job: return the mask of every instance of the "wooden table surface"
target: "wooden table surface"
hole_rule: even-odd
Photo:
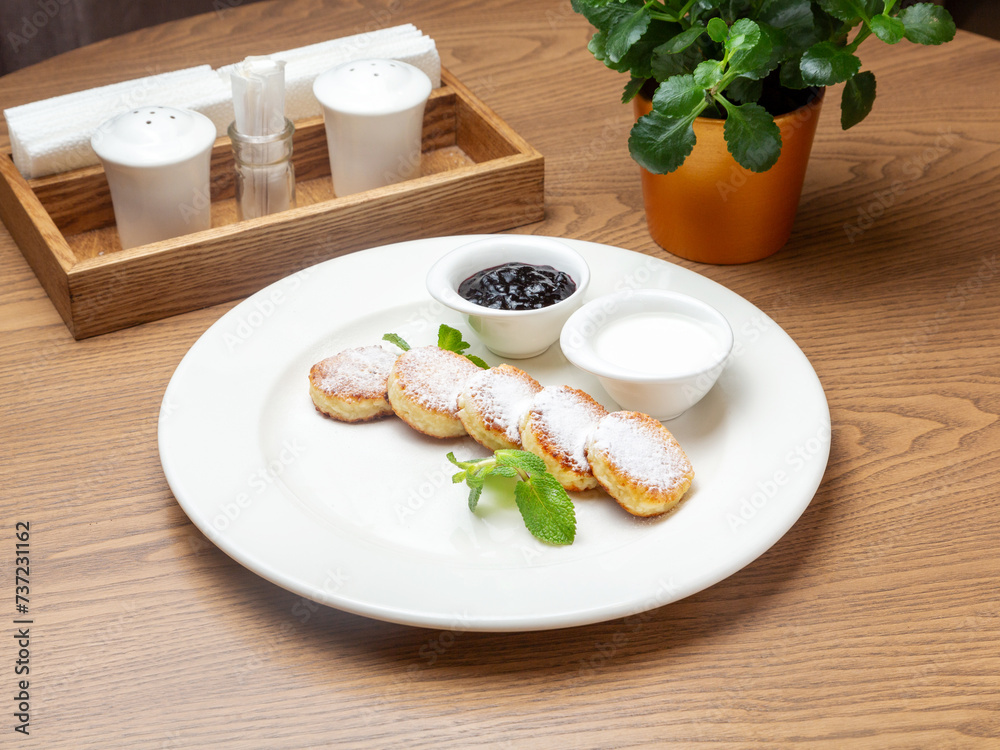
[[[0,649],[1,745],[54,748],[133,747],[582,748],[667,747],[970,748],[1000,746],[1000,612],[997,505],[1000,482],[1000,304],[998,290],[1000,224],[1000,43],[961,32],[940,48],[867,46],[862,57],[880,80],[875,110],[865,123],[844,134],[833,106],[822,117],[794,234],[786,248],[769,260],[730,268],[669,259],[723,284],[770,314],[806,352],[824,385],[832,414],[832,452],[822,484],[800,521],[762,557],[714,587],[636,618],[559,630],[498,634],[423,629],[381,622],[309,603],[250,572],[215,547],[189,521],[167,487],[157,452],[157,419],[164,390],[178,362],[203,331],[236,302],[85,340],[74,341],[6,231],[0,232],[0,502],[4,635]],[[546,157],[546,219],[516,231],[592,240],[666,258],[646,234],[637,170],[625,150],[631,111],[617,101],[624,81],[589,57],[587,23],[562,2],[431,0],[422,3],[298,0],[242,6],[234,0],[203,16],[142,31],[75,51],[0,79],[0,107],[198,63],[217,66],[246,56],[410,21],[436,39],[444,64]],[[30,522],[30,676],[16,676],[15,535],[17,522]],[[30,738],[14,733],[20,679],[29,679]]]

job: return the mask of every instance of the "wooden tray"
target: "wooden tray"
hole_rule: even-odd
[[[421,178],[341,198],[333,196],[323,121],[320,116],[297,122],[293,145],[298,207],[259,219],[236,221],[232,156],[229,138],[218,138],[212,153],[212,229],[125,250],[121,249],[104,171],[98,166],[27,181],[14,166],[10,152],[0,153],[0,216],[75,338],[80,339],[249,295],[272,282],[318,262],[367,247],[430,236],[495,232],[543,219],[543,158],[446,70],[442,70],[442,86],[432,93],[425,110]]]

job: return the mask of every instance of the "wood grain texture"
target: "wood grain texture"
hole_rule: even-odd
[[[997,502],[1000,493],[999,238],[1000,102],[980,97],[983,84],[1000,76],[1000,43],[964,33],[942,48],[864,46],[861,59],[879,78],[879,96],[869,120],[842,133],[833,107],[823,114],[792,240],[777,256],[748,266],[713,267],[672,259],[744,295],[786,329],[811,360],[827,392],[833,423],[832,454],[822,485],[802,518],[773,548],[731,578],[680,602],[603,624],[542,633],[488,634],[394,626],[314,605],[244,570],[195,530],[172,497],[159,466],[155,428],[162,395],[174,368],[196,338],[235,302],[75,342],[7,233],[0,233],[0,518],[9,542],[17,519],[32,522],[32,603],[38,660],[31,665],[32,739],[43,748],[152,748],[692,748],[995,748],[1000,734],[1000,613]],[[624,81],[592,59],[585,47],[591,30],[565,3],[429,1],[416,4],[290,0],[239,7],[113,39],[0,79],[0,101],[13,103],[199,62],[221,65],[268,47],[284,49],[378,25],[412,22],[436,39],[446,66],[545,158],[545,219],[518,231],[599,241],[665,258],[645,233],[638,174],[625,148],[631,114],[618,101]],[[14,580],[8,551],[0,586],[11,597]],[[15,654],[8,643],[0,652],[7,679]]]

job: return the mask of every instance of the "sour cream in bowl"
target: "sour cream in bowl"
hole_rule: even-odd
[[[734,342],[732,327],[719,311],[697,298],[676,292],[652,289],[625,291],[603,296],[588,302],[571,315],[561,331],[560,342],[563,353],[573,365],[596,376],[613,400],[624,409],[646,413],[661,421],[676,418],[693,406],[712,388],[728,361]]]

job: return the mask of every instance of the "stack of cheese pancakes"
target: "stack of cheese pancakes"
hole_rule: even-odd
[[[695,475],[687,456],[667,428],[649,415],[631,411],[609,412],[585,392],[566,386],[542,386],[524,370],[505,364],[483,370],[462,355],[433,346],[414,348],[397,355],[378,345],[348,349],[315,364],[309,372],[310,394],[318,412],[343,422],[363,422],[395,415],[423,434],[444,439],[467,434],[489,450],[517,448],[529,451],[541,457],[549,470],[568,491],[580,491],[600,486],[625,509],[636,516],[659,515],[673,508],[688,490]]]

